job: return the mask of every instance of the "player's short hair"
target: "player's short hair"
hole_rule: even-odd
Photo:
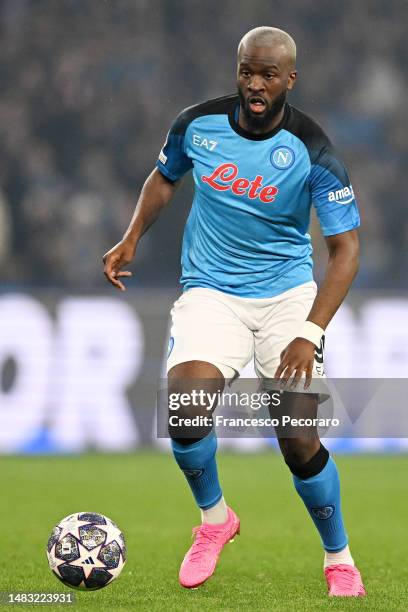
[[[238,46],[238,57],[244,45],[249,45],[257,47],[271,45],[279,45],[284,46],[287,50],[289,55],[292,59],[294,65],[296,60],[296,44],[293,38],[288,33],[281,29],[269,26],[262,26],[251,29],[243,36]]]

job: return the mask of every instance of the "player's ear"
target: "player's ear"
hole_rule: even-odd
[[[295,84],[297,76],[297,72],[298,71],[294,70],[289,73],[287,84],[287,90],[292,90]]]

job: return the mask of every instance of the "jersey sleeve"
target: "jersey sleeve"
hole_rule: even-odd
[[[314,151],[311,157],[311,168],[309,178],[309,182],[312,200],[315,207],[323,235],[328,236],[337,234],[357,228],[360,224],[360,218],[357,204],[351,183],[344,165],[337,155],[330,141],[325,137],[319,149]]]
[[[189,123],[187,114],[183,111],[175,120],[169,131],[165,142],[159,154],[156,165],[159,170],[164,176],[173,181],[177,181],[193,167],[192,161],[187,155],[185,151],[185,140],[186,130]]]

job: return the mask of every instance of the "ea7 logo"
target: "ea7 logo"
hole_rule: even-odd
[[[336,202],[340,204],[347,204],[353,201],[354,197],[354,193],[351,185],[341,189],[328,192],[328,202]]]
[[[211,140],[204,137],[202,137],[197,134],[193,134],[192,140],[194,145],[198,146],[199,147],[203,147],[210,151],[214,150],[218,143],[217,141]]]

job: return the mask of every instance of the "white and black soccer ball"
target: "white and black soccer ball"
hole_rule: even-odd
[[[80,512],[68,516],[61,520],[53,529],[47,544],[47,554],[49,565],[56,577],[69,587],[87,590],[99,589],[111,583],[121,572],[126,560],[126,546],[123,534],[114,522],[102,514],[90,512]]]

